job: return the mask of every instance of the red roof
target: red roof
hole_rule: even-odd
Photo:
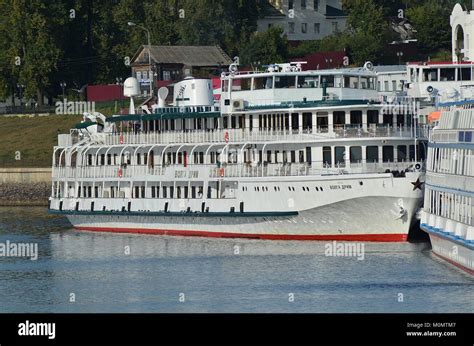
[[[329,52],[316,52],[312,53],[300,58],[295,58],[291,61],[305,61],[308,63],[302,65],[302,70],[311,70],[326,69],[337,68],[343,66],[344,58],[346,55],[346,51],[333,51]]]

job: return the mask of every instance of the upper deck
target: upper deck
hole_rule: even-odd
[[[302,71],[298,63],[293,64],[277,64],[269,66],[266,71],[247,71],[241,72],[231,68],[230,72],[221,74],[221,106],[223,113],[229,113],[240,110],[244,107],[256,107],[272,105],[277,103],[334,100],[342,101],[347,100],[378,100],[379,96],[376,87],[377,75],[369,67],[306,71]]]

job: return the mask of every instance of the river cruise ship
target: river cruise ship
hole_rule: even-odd
[[[441,112],[438,125],[434,128],[429,140],[424,206],[421,221],[421,228],[429,234],[433,253],[456,266],[474,275],[474,136],[474,100],[445,103],[440,104]]]
[[[361,68],[303,71],[299,62],[268,66],[264,71],[239,72],[234,64],[221,77],[220,101],[215,102],[211,80],[188,78],[174,85],[171,105],[166,103],[167,90],[159,90],[159,104],[136,115],[132,107],[130,114],[106,117],[98,113],[84,113],[84,121],[68,134],[60,134],[53,155],[53,183],[49,205],[50,213],[66,215],[76,229],[106,232],[126,232],[169,235],[291,240],[405,241],[416,214],[422,204],[426,130],[419,125],[410,102],[403,112],[391,104],[382,103],[376,88],[377,78],[370,63]],[[126,96],[133,96],[137,87],[135,78],[128,78],[125,84]]]

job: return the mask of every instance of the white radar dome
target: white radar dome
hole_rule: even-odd
[[[125,80],[123,87],[124,91],[124,96],[129,97],[137,96],[140,95],[140,89],[139,84],[137,79],[133,77],[130,77]]]

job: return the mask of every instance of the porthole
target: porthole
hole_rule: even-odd
[[[315,187],[316,191],[319,191],[319,188],[317,187]]]

